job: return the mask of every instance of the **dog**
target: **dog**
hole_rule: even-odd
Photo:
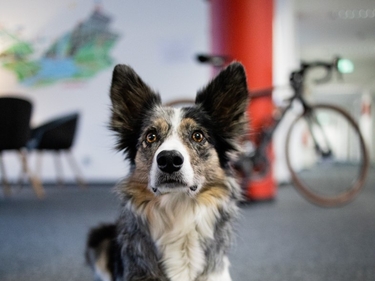
[[[241,196],[241,191],[231,167],[231,161],[239,150],[239,139],[246,133],[247,127],[246,113],[248,102],[248,94],[245,70],[239,62],[233,62],[219,73],[208,85],[198,92],[193,106],[178,108],[166,107],[162,105],[160,96],[141,79],[131,67],[124,65],[118,65],[114,68],[110,94],[112,106],[110,129],[114,131],[117,138],[117,149],[124,152],[130,164],[130,173],[115,189],[121,200],[121,212],[115,224],[102,225],[92,230],[89,234],[86,251],[86,259],[95,271],[98,280],[156,281],[230,281],[228,251],[232,241],[232,224],[238,212],[237,203]]]

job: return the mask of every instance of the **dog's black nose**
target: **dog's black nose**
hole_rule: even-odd
[[[160,170],[167,173],[171,174],[181,169],[182,165],[183,165],[184,159],[181,153],[175,150],[164,150],[159,153],[157,157],[157,163]]]

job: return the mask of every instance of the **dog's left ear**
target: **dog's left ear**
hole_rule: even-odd
[[[248,103],[248,91],[246,79],[246,75],[243,65],[237,62],[232,63],[222,71],[210,82],[206,88],[198,92],[195,103],[203,109],[210,117],[216,129],[216,131],[223,139],[232,139],[240,137],[245,131],[246,111]]]

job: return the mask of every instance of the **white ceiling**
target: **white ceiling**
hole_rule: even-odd
[[[300,52],[301,58],[305,60],[324,59],[330,59],[337,55],[351,59],[354,63],[355,67],[355,71],[352,75],[347,75],[346,79],[353,83],[359,83],[371,88],[375,88],[375,0],[295,0],[296,8],[296,16],[297,36],[300,48]]]

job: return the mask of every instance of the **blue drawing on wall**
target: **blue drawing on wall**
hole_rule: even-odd
[[[21,40],[4,29],[0,30],[0,35],[10,37],[14,42],[10,47],[0,54],[0,59],[2,66],[16,74],[19,82],[28,86],[38,86],[51,84],[63,80],[82,80],[91,78],[100,71],[112,65],[114,60],[110,57],[110,52],[120,36],[110,30],[110,26],[111,18],[102,11],[98,6],[87,19],[79,23],[69,32],[65,34],[52,43],[42,55],[36,59],[31,58],[34,53],[34,48],[33,44]]]

